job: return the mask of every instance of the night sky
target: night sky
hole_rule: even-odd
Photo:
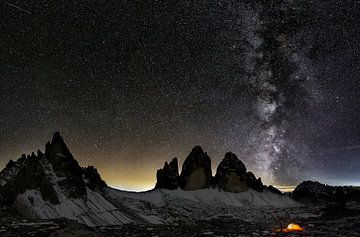
[[[245,165],[268,184],[294,185],[305,179],[314,179],[331,184],[360,184],[360,1],[306,1],[302,0],[246,1],[231,0],[185,1],[33,1],[9,0],[0,2],[0,168],[4,167],[9,159],[17,159],[22,154],[42,149],[55,131],[60,131],[70,149],[81,165],[95,165],[108,185],[131,190],[145,190],[154,187],[156,170],[173,157],[178,157],[181,164],[194,145],[201,145],[212,159],[213,172],[227,151],[235,152]]]

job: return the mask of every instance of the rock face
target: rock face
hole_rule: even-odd
[[[163,168],[164,169],[159,169],[156,176],[157,178],[157,182],[155,188],[161,188],[173,190],[173,189],[177,189],[179,186],[179,179],[178,162],[177,158],[173,158],[169,165],[166,161]]]
[[[200,146],[195,146],[189,155],[186,159],[183,164],[179,182],[180,188],[187,190],[194,190],[206,188],[210,187],[212,183],[212,179],[211,160],[209,156],[203,150]]]
[[[248,185],[250,188],[259,192],[262,192],[264,188],[264,186],[261,180],[261,178],[256,178],[254,174],[251,172],[247,172],[246,175],[246,181]]]
[[[100,176],[97,170],[94,166],[89,166],[85,168],[82,168],[83,176],[86,186],[90,188],[92,190],[100,190],[105,187],[107,187],[107,185],[105,182]]]
[[[68,193],[69,197],[75,198],[79,198],[84,197],[86,193],[84,181],[82,177],[82,169],[69,150],[64,142],[63,138],[61,137],[59,132],[55,132],[53,136],[51,143],[49,141],[46,145],[45,153],[45,157],[50,161],[51,165],[57,176],[62,177],[58,184]]]
[[[215,177],[215,181],[218,187],[219,188],[225,191],[237,193],[238,192],[242,192],[248,190],[249,188],[246,181],[246,167],[238,158],[234,153],[229,152],[226,153],[224,158],[219,165]]]

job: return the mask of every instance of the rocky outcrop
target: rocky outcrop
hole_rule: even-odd
[[[261,180],[261,178],[256,178],[254,174],[251,172],[247,172],[246,175],[246,182],[247,184],[250,188],[259,192],[262,192],[264,188],[264,186]]]
[[[219,165],[215,177],[215,182],[217,187],[225,191],[237,193],[238,192],[242,192],[248,190],[249,188],[246,181],[246,169],[245,165],[241,162],[235,154],[231,152],[226,153],[224,158]]]
[[[158,170],[156,175],[157,181],[155,188],[161,188],[173,190],[173,189],[177,189],[179,186],[179,177],[178,162],[177,158],[173,158],[169,165],[166,161],[163,168]]]
[[[182,171],[180,175],[179,184],[180,188],[187,190],[194,190],[206,188],[210,187],[212,183],[212,179],[211,160],[209,156],[203,150],[200,146],[195,146],[189,155],[184,162],[182,167]]]

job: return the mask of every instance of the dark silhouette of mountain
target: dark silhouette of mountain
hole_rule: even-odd
[[[3,171],[0,172],[0,180],[4,183],[0,187],[0,202],[10,205],[15,201],[16,196],[23,193],[27,190],[38,189],[43,199],[53,204],[59,204],[60,202],[53,184],[53,178],[56,177],[56,183],[68,198],[82,198],[86,197],[86,186],[93,188],[106,186],[106,184],[101,178],[96,169],[92,167],[85,168],[81,168],[67,147],[58,131],[53,136],[52,141],[47,143],[44,154],[39,150],[36,155],[33,153],[27,156],[23,155],[15,162],[10,160]],[[83,177],[87,180],[85,184]]]
[[[61,181],[58,182],[61,188],[65,190],[69,197],[76,198],[80,198],[86,195],[85,183],[82,177],[83,173],[82,169],[69,150],[64,142],[63,138],[61,137],[59,132],[55,132],[53,136],[51,143],[49,141],[46,145],[45,153],[45,157],[51,164],[53,169],[57,176],[61,177]]]
[[[211,160],[207,153],[203,151],[203,149],[199,146],[195,146],[190,153],[183,163],[182,170],[180,176],[179,183],[180,188],[187,190],[193,190],[207,188],[211,187],[212,181],[212,177]]]
[[[41,163],[45,158],[44,154],[39,151],[37,156],[33,153],[27,156],[23,155],[15,162],[10,160],[4,169],[0,173],[1,186],[0,187],[0,203],[7,205],[12,205],[19,194],[25,193],[26,190],[35,189],[39,190],[43,200],[48,201],[52,204],[59,204],[59,200],[57,195],[52,185],[49,177],[47,177],[46,172],[42,167]]]
[[[221,161],[217,168],[217,171],[215,177],[215,182],[217,187],[225,191],[234,192],[241,192],[245,191],[249,189],[249,187],[246,181],[246,168],[244,164],[238,158],[233,152],[229,152],[225,154],[225,158]]]
[[[328,202],[333,203],[341,203],[345,204],[346,202],[350,200],[350,189],[346,187],[338,187],[327,185],[314,181],[304,181],[296,187],[292,193],[292,196],[295,200],[303,202],[319,202],[324,203]]]
[[[177,159],[173,159],[169,165],[166,161],[163,168],[157,171],[157,183],[155,188],[174,189],[180,188],[184,190],[194,190],[210,188],[217,188],[221,190],[235,193],[240,192],[244,192],[250,188],[259,192],[262,192],[264,188],[261,178],[256,178],[252,172],[248,172],[244,164],[234,153],[230,152],[226,153],[224,159],[219,163],[215,177],[212,176],[211,163],[211,159],[203,149],[199,146],[195,146],[190,153],[184,162],[180,177],[178,174],[178,164]],[[268,189],[275,193],[282,194],[279,190],[276,191],[274,187]]]
[[[270,185],[266,187],[269,191],[275,193],[276,194],[283,195],[283,193],[278,189],[271,185]]]
[[[53,136],[52,140],[47,143],[45,149],[45,154],[38,150],[37,154],[23,155],[16,161],[10,160],[6,166],[0,173],[0,206],[6,206],[14,208],[19,212],[28,218],[41,219],[51,219],[62,218],[73,219],[88,225],[101,225],[129,223],[133,220],[121,211],[116,209],[117,207],[107,200],[105,193],[107,186],[95,168],[91,166],[82,169],[67,147],[59,132],[56,132]]]
[[[261,178],[256,178],[256,176],[251,172],[247,172],[246,175],[246,181],[248,185],[250,188],[255,190],[259,192],[262,192],[264,188],[264,186],[262,182]]]
[[[158,170],[156,175],[157,179],[157,182],[155,188],[163,188],[172,190],[173,189],[177,189],[179,186],[179,179],[178,162],[177,158],[175,158],[168,164],[166,161],[163,168]]]

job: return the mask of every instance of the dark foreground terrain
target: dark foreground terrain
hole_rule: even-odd
[[[0,216],[0,236],[57,236],[61,237],[76,236],[84,236],[88,237],[97,236],[348,236],[360,236],[360,208],[355,206],[348,207],[330,206],[307,206],[293,212],[284,214],[284,216],[275,220],[271,223],[263,223],[261,219],[257,222],[251,223],[231,218],[231,216],[225,216],[207,220],[195,221],[193,223],[169,225],[131,225],[99,227],[91,228],[73,221],[63,219],[55,220],[33,220],[25,219],[14,210],[2,210]],[[304,227],[305,231],[301,232],[280,233],[273,231],[289,222],[295,222]],[[297,212],[296,216],[292,215]]]

